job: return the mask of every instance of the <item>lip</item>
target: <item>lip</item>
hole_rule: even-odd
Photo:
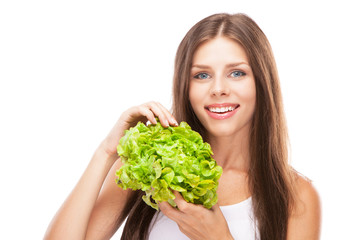
[[[222,104],[212,104],[205,107],[205,109],[209,116],[215,119],[220,120],[226,119],[229,118],[235,114],[240,107],[240,105],[238,104],[224,103],[220,103]],[[211,107],[212,108],[230,107],[232,107],[236,108],[232,111],[225,113],[218,113],[212,112],[208,109]]]
[[[218,107],[216,108],[227,107],[234,107],[234,108],[238,106],[239,106],[239,104],[229,103],[215,103],[217,104],[213,104],[205,106],[205,108],[209,108],[211,107],[215,108]]]

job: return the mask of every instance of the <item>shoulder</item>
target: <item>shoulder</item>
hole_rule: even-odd
[[[297,207],[299,207],[304,204],[308,207],[314,206],[313,207],[317,206],[320,207],[320,197],[315,187],[312,183],[312,181],[304,176],[298,174],[296,177],[295,182],[295,190],[297,194],[295,203]],[[301,209],[296,209],[299,210]]]
[[[295,180],[295,188],[296,194],[294,203],[289,220],[288,231],[288,238],[286,238],[290,240],[297,239],[320,239],[321,208],[320,196],[319,196],[318,192],[310,180],[305,177],[298,174]]]

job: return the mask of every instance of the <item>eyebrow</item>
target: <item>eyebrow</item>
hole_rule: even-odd
[[[231,63],[226,65],[227,68],[235,67],[241,65],[245,65],[249,66],[248,63],[244,62],[240,62],[236,63]],[[199,64],[196,64],[192,65],[192,68],[209,69],[212,67],[205,65]]]

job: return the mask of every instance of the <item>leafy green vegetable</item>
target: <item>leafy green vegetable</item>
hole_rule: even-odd
[[[185,122],[181,122],[178,127],[173,127],[163,128],[159,122],[155,125],[146,126],[143,122],[139,122],[136,126],[125,131],[125,135],[120,139],[117,151],[124,164],[116,173],[118,186],[124,189],[142,190],[147,194],[142,197],[144,201],[153,208],[158,209],[157,203],[163,201],[168,201],[172,206],[176,206],[174,201],[175,197],[172,190],[180,192],[186,201],[197,204],[201,204],[207,208],[211,208],[217,201],[217,197],[216,190],[218,186],[218,180],[222,173],[222,168],[216,164],[215,160],[211,156],[213,153],[209,144],[204,142],[200,134],[192,130],[190,126]]]

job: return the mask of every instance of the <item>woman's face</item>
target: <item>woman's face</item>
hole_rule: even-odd
[[[199,46],[194,55],[192,68],[191,68],[189,96],[191,105],[200,121],[206,129],[210,137],[232,136],[249,130],[255,108],[256,96],[255,80],[245,52],[242,46],[233,40],[225,37],[218,37],[208,41]]]

